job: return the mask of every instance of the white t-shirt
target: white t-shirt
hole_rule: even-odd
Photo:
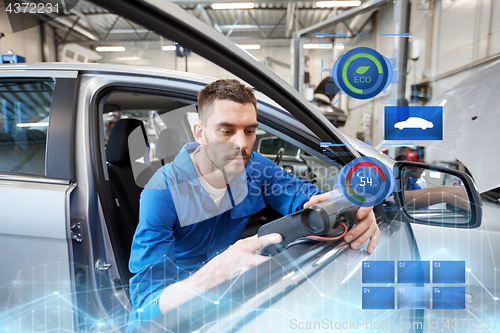
[[[190,157],[192,161],[199,179],[200,183],[214,201],[218,208],[219,208],[221,202],[226,192],[227,188],[216,188],[211,185],[203,178],[196,165],[193,158],[195,154],[199,152],[201,146],[199,146],[196,150],[189,154]]]

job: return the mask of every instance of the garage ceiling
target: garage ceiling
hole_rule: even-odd
[[[255,2],[255,8],[247,10],[213,10],[210,5],[216,1],[194,4],[189,1],[172,1],[183,8],[188,12],[234,40],[257,39],[277,39],[290,38],[294,30],[299,30],[335,16],[350,8],[317,8],[314,2]],[[160,40],[160,36],[136,24],[125,18],[109,12],[87,1],[80,0],[77,5],[69,14],[55,20],[50,23],[57,33],[60,43],[91,43],[95,45],[101,45],[110,42],[156,41]],[[324,32],[333,33],[335,28],[329,28]]]

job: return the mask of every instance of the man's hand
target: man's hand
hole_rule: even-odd
[[[370,239],[367,249],[368,253],[372,254],[379,240],[380,233],[373,211],[373,207],[360,207],[357,213],[358,223],[344,236],[344,240],[349,243],[350,242],[353,249],[359,248],[362,245],[369,239]],[[303,207],[306,208],[318,203],[329,200],[331,192],[327,192],[320,195],[313,196]]]
[[[279,233],[274,233],[258,237],[258,235],[239,240],[222,253],[217,256],[205,265],[205,268],[213,272],[213,278],[218,280],[218,284],[233,278],[254,267],[270,259],[270,257],[260,255],[261,250],[267,246],[273,244],[278,243],[282,241],[282,237]]]
[[[223,252],[212,259],[204,266],[192,275],[184,280],[171,285],[164,290],[160,297],[160,312],[164,314],[189,300],[195,296],[241,274],[257,265],[270,259],[270,257],[260,255],[260,250],[271,244],[282,242],[282,235],[275,233],[259,237],[256,235],[238,241]]]

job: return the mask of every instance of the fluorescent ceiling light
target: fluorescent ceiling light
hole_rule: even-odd
[[[98,46],[97,48],[96,46],[96,51],[99,52],[120,52],[125,51],[125,47],[123,46]]]
[[[18,127],[45,127],[49,125],[49,122],[39,122],[37,123],[19,123],[15,125]]]
[[[261,45],[257,44],[238,44],[236,45],[242,49],[247,50],[257,50],[261,48]]]
[[[303,48],[306,49],[330,49],[332,48],[332,44],[311,44],[305,43],[307,44],[303,44]]]
[[[216,10],[217,9],[252,9],[256,6],[255,5],[254,3],[215,3],[211,5],[212,9]]]
[[[167,51],[174,51],[176,50],[176,46],[174,45],[164,45],[166,46],[162,46],[162,50]]]
[[[141,60],[141,57],[136,56],[132,56],[130,57],[118,57],[114,58],[114,60],[119,61],[132,61]]]
[[[360,5],[362,1],[319,1],[316,3],[316,7],[324,8],[339,7],[355,7]]]

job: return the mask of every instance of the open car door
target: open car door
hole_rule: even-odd
[[[157,0],[136,1],[132,0],[90,0],[111,11],[122,15],[170,40],[172,40],[232,73],[272,99],[297,119],[318,137],[320,141],[341,144],[328,149],[338,152],[339,159],[344,165],[361,154],[349,147],[349,143],[327,119],[290,85],[271,70],[251,57],[227,38],[189,14],[179,7],[167,1]],[[360,274],[361,261],[367,257],[357,253],[345,251],[346,245],[341,248],[323,248],[319,246],[303,255],[298,253],[305,248],[300,246],[292,249],[303,262],[295,261],[289,264],[301,270],[307,265],[311,270],[311,275],[303,274],[304,278],[298,283],[292,282],[290,288],[279,289],[277,297],[272,298],[272,302],[282,301],[296,308],[297,312],[303,310],[302,314],[308,315],[304,308],[319,310],[304,303],[310,295],[309,291],[304,294],[297,294],[287,300],[283,297],[285,293],[300,290],[294,286],[303,282],[309,283],[313,272],[320,272],[322,261],[309,260],[314,256],[321,254],[326,260],[335,259],[341,254],[348,253],[328,269],[336,284],[335,297],[329,297],[335,308],[345,306],[341,300],[343,291],[358,298],[361,290],[359,281],[352,284],[345,284],[356,274]],[[197,330],[205,326],[202,317],[215,323],[220,319],[219,315],[223,304],[216,300],[204,298],[197,308],[189,304],[177,311],[165,314],[162,325],[154,323],[143,329],[148,332],[155,329],[182,332]],[[381,254],[377,259],[384,259],[382,253],[388,253],[393,258],[401,259],[400,255],[405,255],[405,259],[419,261],[420,257],[410,224],[395,220],[383,227],[387,230],[381,245]],[[228,332],[241,331],[257,331],[268,323],[277,312],[268,311],[268,318],[259,324],[245,330],[244,325],[261,313],[266,306],[270,307],[270,298],[265,298],[264,303],[253,307],[251,318],[245,317],[233,327],[234,322],[229,321]],[[258,274],[259,268],[247,273],[245,287],[240,289],[242,296],[236,302],[244,301],[251,288],[254,301],[259,300],[260,282],[266,281]],[[412,310],[405,313],[405,321],[424,323],[424,310]],[[263,267],[263,276],[269,278],[273,267]],[[422,326],[404,331],[409,332],[423,332]],[[399,312],[391,312],[392,321],[396,321]],[[233,296],[232,291],[238,292],[239,285],[227,290]],[[316,299],[321,300],[326,295],[318,293]],[[290,313],[279,306],[274,310]],[[232,303],[224,305],[230,311]],[[347,289],[346,285],[350,286],[352,290]],[[343,277],[339,280],[335,280],[339,276]],[[339,311],[338,316],[344,315]],[[281,262],[281,269],[285,263]],[[392,243],[400,245],[395,247]]]

